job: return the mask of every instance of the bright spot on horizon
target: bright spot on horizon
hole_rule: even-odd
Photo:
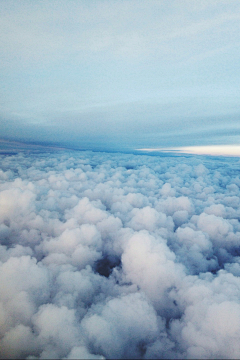
[[[210,145],[208,146],[195,146],[167,148],[152,148],[137,149],[138,151],[155,152],[155,151],[174,152],[191,154],[202,155],[210,155],[231,156],[240,156],[240,145]]]

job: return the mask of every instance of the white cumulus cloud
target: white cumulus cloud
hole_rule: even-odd
[[[240,261],[239,160],[235,158],[186,157],[182,156],[153,156],[88,152],[55,151],[38,153],[25,152],[1,156],[0,189],[0,358],[27,358],[31,359],[66,358],[102,359],[109,358],[240,358]]]

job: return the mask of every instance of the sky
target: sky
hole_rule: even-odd
[[[236,0],[142,0],[104,0],[56,1],[0,0],[0,74],[1,80],[0,131],[2,139],[65,146],[72,148],[98,150],[132,150],[142,148],[169,148],[210,145],[238,145],[240,141],[239,100],[240,66],[240,2]]]

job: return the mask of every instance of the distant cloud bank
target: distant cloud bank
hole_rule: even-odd
[[[239,205],[240,185],[240,162],[239,158],[173,157],[85,152],[56,151],[34,154],[21,152],[10,156],[1,154],[0,185],[0,284],[0,353],[2,358],[23,358],[32,359],[65,358],[103,359],[108,358],[180,358],[240,358],[240,209]]]

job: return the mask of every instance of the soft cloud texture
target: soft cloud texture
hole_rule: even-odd
[[[9,155],[1,155],[0,188],[0,280],[1,284],[0,301],[0,344],[2,358],[31,358],[35,359],[58,358],[93,358],[240,358],[240,292],[240,267],[239,246],[240,242],[239,207],[239,159],[231,158],[140,156],[125,154],[56,151],[52,152],[25,152]]]

